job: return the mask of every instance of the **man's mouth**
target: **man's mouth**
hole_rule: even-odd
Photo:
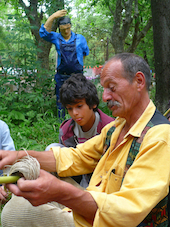
[[[109,109],[110,109],[115,106],[119,107],[120,105],[121,104],[117,101],[113,101],[111,100],[107,102],[107,105]]]

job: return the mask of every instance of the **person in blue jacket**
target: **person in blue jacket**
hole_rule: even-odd
[[[47,20],[45,24],[42,24],[42,25],[39,31],[40,37],[47,41],[52,43],[55,45],[57,53],[58,53],[57,66],[57,73],[55,74],[56,88],[56,95],[57,101],[58,115],[60,118],[65,116],[65,109],[60,102],[59,97],[59,91],[64,81],[68,79],[72,73],[82,73],[83,71],[83,64],[84,57],[88,55],[89,53],[89,49],[87,43],[87,42],[84,36],[80,34],[75,34],[75,33],[71,31],[71,22],[70,18],[65,16],[68,12],[65,10],[59,10],[51,15]],[[59,33],[52,31],[51,32],[52,24],[55,19],[59,19],[58,20]]]

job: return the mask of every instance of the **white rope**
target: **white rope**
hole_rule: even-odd
[[[23,158],[16,160],[14,164],[6,167],[10,167],[9,174],[10,175],[18,175],[18,174],[22,176],[27,180],[34,180],[38,178],[40,171],[40,165],[37,159],[31,156],[30,157],[25,149],[24,149],[27,154],[27,156],[24,156]]]

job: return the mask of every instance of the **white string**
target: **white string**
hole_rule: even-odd
[[[24,156],[23,158],[16,160],[14,164],[12,166],[8,166],[6,167],[10,167],[9,175],[17,175],[18,172],[23,175],[23,177],[27,180],[34,180],[38,178],[40,171],[40,165],[37,159],[33,157],[28,155],[27,151],[24,149],[25,153],[26,151],[27,156]]]

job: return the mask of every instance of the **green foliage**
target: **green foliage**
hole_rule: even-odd
[[[4,77],[0,83],[3,84],[7,83],[14,88],[17,93],[21,93],[22,91],[31,92],[38,92],[46,96],[48,93],[54,94],[54,79],[53,81],[54,73],[54,68],[52,68],[52,71],[43,69],[41,67],[41,63],[37,59],[38,51],[42,51],[35,47],[35,43],[32,36],[30,32],[30,25],[26,17],[14,12],[6,15],[6,21],[8,18],[8,26],[6,26],[6,33],[4,34],[5,40],[5,47],[0,49],[1,61],[1,67],[3,68],[2,72]],[[40,101],[40,97],[36,94],[32,94],[32,96],[38,96],[34,98],[34,102]],[[6,88],[1,87],[1,92],[6,92]],[[30,94],[31,100],[32,98]]]
[[[59,127],[62,122],[57,118],[56,107],[56,97],[45,96],[37,90],[36,92],[29,93],[23,92],[20,94],[13,92],[8,92],[4,94],[0,94],[1,103],[0,110],[0,119],[5,121],[8,125],[10,129],[12,137],[15,143],[16,150],[19,150],[23,148],[28,149],[38,150],[39,151],[44,150],[47,145],[54,142],[58,142],[59,131]],[[111,112],[108,108],[106,104],[102,102],[102,96],[100,96],[100,103],[99,108],[108,115],[112,116]],[[100,95],[102,92],[102,88],[98,85],[98,91]],[[66,118],[71,118],[67,113]],[[94,81],[97,87],[98,81]]]
[[[31,27],[26,15],[20,5],[18,0],[10,0],[6,1],[2,0],[0,3],[2,13],[0,17],[0,38],[1,42],[0,47],[1,64],[2,70],[0,73],[0,97],[1,101],[0,112],[1,119],[5,121],[9,126],[11,130],[11,134],[15,142],[16,149],[24,148],[29,149],[43,150],[50,143],[58,140],[58,130],[60,122],[57,118],[56,108],[55,85],[53,77],[55,73],[56,51],[54,47],[50,50],[50,70],[43,70],[37,56],[40,50],[36,45],[37,40],[32,36],[31,29],[40,29],[33,25]],[[109,58],[115,53],[110,41],[114,22],[113,17],[108,6],[109,1],[95,0],[96,1],[77,0],[72,4],[73,10],[69,10],[69,3],[66,7],[72,16],[72,31],[85,35],[90,49],[90,55],[85,58],[85,66],[96,66],[104,64],[106,57],[107,46],[109,51]],[[146,54],[149,64],[153,67],[153,52],[152,29],[136,49],[136,53],[144,57]],[[51,15],[56,9],[56,3],[58,8],[62,8],[63,0],[57,3],[53,0],[47,1],[40,0],[38,3],[38,9],[44,8],[46,15]],[[99,108],[108,115],[112,116],[111,112],[107,107],[106,103],[102,103],[102,89],[98,80],[94,81],[97,87],[100,100]],[[149,4],[145,5],[145,10],[143,5],[146,1],[139,0],[139,5],[141,20],[146,21],[149,16]],[[126,46],[130,43],[131,33],[128,34]],[[112,7],[114,10],[116,1],[112,2]],[[153,98],[154,94],[153,88],[150,93]],[[68,113],[65,118],[69,118]],[[109,38],[109,43],[107,42]]]
[[[46,147],[50,144],[54,142],[58,142],[59,131],[59,127],[60,123],[56,117],[47,116],[41,115],[42,116],[37,116],[38,120],[33,122],[32,121],[32,126],[28,126],[30,125],[29,121],[25,122],[22,123],[24,124],[17,125],[9,124],[11,129],[11,135],[15,142],[16,151],[23,148],[31,150],[44,151]]]
[[[56,116],[56,102],[55,98],[51,98],[48,96],[44,97],[40,92],[28,94],[30,93],[24,93],[20,94],[10,93],[2,95],[2,93],[0,96],[2,103],[0,110],[1,119],[5,121],[9,126],[11,130],[11,135],[15,142],[16,150],[23,148],[27,149],[44,150],[47,145],[55,141],[56,143],[58,140],[58,134],[60,122]]]
[[[135,54],[136,54],[142,57],[146,60],[150,67],[153,72],[155,71],[154,60],[153,42],[153,29],[151,28],[143,39],[139,44],[135,52]]]
[[[112,29],[112,25],[111,21],[112,19],[112,15],[110,15],[109,10],[105,7],[101,5],[91,5],[89,2],[77,0],[75,4],[74,11],[72,12],[77,12],[72,15],[72,30],[77,33],[82,34],[85,36],[90,50],[90,54],[86,57],[85,62],[85,66],[90,66],[92,67],[104,64],[104,63],[106,59],[107,37],[110,39]],[[109,53],[110,57],[113,55],[114,51],[112,46],[110,42],[109,43]]]
[[[144,29],[151,15],[151,6],[149,1],[145,0],[133,1],[132,5],[131,16],[128,21],[125,17],[129,14],[128,10],[131,6],[128,0],[122,2],[118,0],[114,1],[110,0],[93,0],[89,1],[85,0],[76,0],[74,6],[72,14],[72,21],[73,31],[82,34],[86,37],[90,50],[90,54],[86,57],[85,62],[85,66],[89,66],[102,65],[107,59],[107,46],[108,44],[108,58],[112,57],[115,53],[115,49],[114,49],[112,44],[117,47],[117,46],[122,44],[125,47],[121,50],[128,51],[133,41],[137,39],[134,35],[135,28],[138,32],[137,34]],[[149,63],[153,67],[153,32],[151,28],[149,31],[137,47],[135,52],[141,56],[146,57]],[[121,3],[121,12],[115,12],[117,2]],[[115,14],[120,15],[120,25],[115,19]],[[114,39],[113,33],[116,37],[120,37],[119,40]],[[139,23],[139,28],[134,26]],[[123,24],[126,24],[125,28],[123,30]],[[107,37],[110,42],[107,43]],[[115,22],[117,26],[114,27]]]

